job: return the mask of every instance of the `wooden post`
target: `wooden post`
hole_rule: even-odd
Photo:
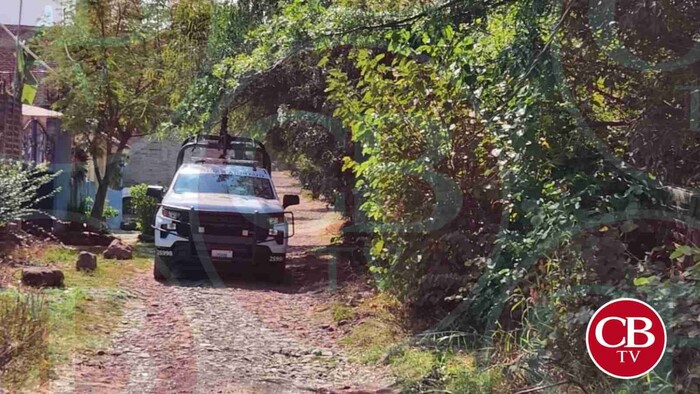
[[[22,98],[22,89],[23,81],[21,76],[24,71],[19,69],[19,58],[24,55],[21,51],[23,50],[20,43],[21,27],[22,20],[23,0],[20,0],[19,5],[19,15],[17,29],[15,39],[16,59],[14,68],[15,72],[13,76],[14,81],[13,86],[14,90],[13,92],[13,96],[17,102],[21,102]]]

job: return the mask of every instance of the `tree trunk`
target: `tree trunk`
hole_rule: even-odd
[[[91,213],[91,219],[98,220],[101,224],[104,211],[109,183],[109,178],[111,175],[111,171],[108,165],[104,175],[100,181],[98,181],[98,186],[95,197],[94,202]]]
[[[116,153],[108,155],[105,167],[105,171],[100,178],[99,171],[97,177],[98,185],[91,214],[91,218],[102,222],[102,219],[106,203],[107,194],[110,183],[115,171],[119,171],[119,167],[113,162],[120,159],[126,143],[120,143]],[[95,164],[97,168],[97,163],[95,163]]]

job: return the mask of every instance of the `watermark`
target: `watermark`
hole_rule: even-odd
[[[589,355],[596,366],[607,375],[620,379],[634,379],[647,374],[657,366],[663,357],[667,342],[666,329],[663,321],[657,311],[645,302],[630,298],[620,298],[608,302],[599,308],[594,314],[590,321],[586,331],[586,344]]]

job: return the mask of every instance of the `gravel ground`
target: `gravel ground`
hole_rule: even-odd
[[[393,381],[384,370],[353,363],[336,343],[337,333],[326,335],[327,326],[322,327],[306,318],[311,304],[327,301],[327,280],[310,284],[307,276],[325,272],[327,262],[314,255],[314,249],[328,244],[330,237],[338,230],[339,217],[322,203],[302,197],[302,204],[294,208],[297,221],[297,234],[292,240],[293,249],[289,263],[292,268],[285,285],[272,285],[239,278],[212,286],[204,281],[174,285],[156,283],[147,272],[126,286],[135,296],[129,303],[120,326],[113,335],[111,347],[89,355],[79,355],[49,390],[54,392],[103,393],[295,393],[316,392],[367,393],[390,392]],[[278,194],[300,193],[295,181],[286,174],[275,173]]]

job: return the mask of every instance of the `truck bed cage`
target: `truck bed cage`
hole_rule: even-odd
[[[247,137],[233,136],[229,134],[221,135],[207,135],[200,134],[187,138],[183,143],[178,154],[176,171],[183,163],[185,154],[189,149],[192,153],[196,148],[213,149],[221,151],[221,154],[217,157],[206,157],[209,159],[221,159],[223,164],[233,164],[254,167],[259,166],[271,173],[271,162],[270,157],[264,146],[260,141]],[[229,152],[236,152],[240,153],[253,152],[254,157],[261,157],[262,161],[254,160],[229,158]],[[195,161],[198,163],[204,163],[206,158]]]

